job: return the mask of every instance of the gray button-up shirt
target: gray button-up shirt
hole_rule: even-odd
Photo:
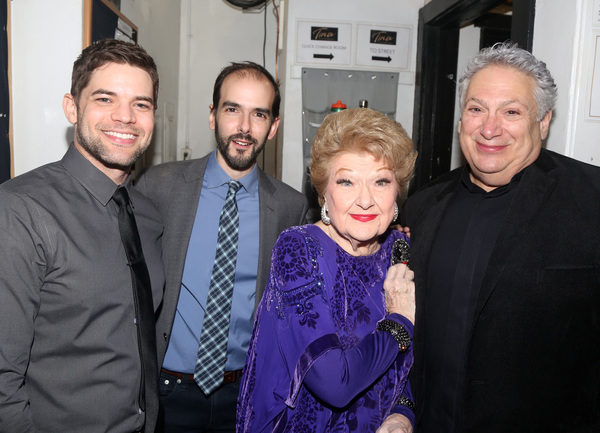
[[[139,410],[138,397],[141,370],[135,324],[131,276],[119,234],[116,204],[110,199],[118,186],[88,161],[71,145],[62,160],[39,168],[0,185],[0,431],[14,433],[37,432],[132,432],[143,427],[146,415]],[[162,225],[159,215],[150,201],[137,191],[128,187],[150,275],[155,309],[161,302],[164,283],[160,245]],[[154,425],[156,414],[147,414],[149,425]]]

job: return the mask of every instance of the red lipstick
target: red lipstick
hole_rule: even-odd
[[[375,214],[350,214],[351,217],[356,220],[362,222],[367,222],[371,221],[377,217],[377,215]]]

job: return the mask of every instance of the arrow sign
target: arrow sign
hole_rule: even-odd
[[[390,56],[386,57],[372,56],[372,60],[377,61],[387,61],[388,63],[393,59]]]
[[[313,54],[313,58],[320,59],[327,59],[331,60],[334,58],[333,54],[329,53],[331,54]]]

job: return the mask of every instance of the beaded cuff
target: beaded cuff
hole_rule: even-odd
[[[401,396],[398,401],[397,404],[400,405],[405,406],[411,410],[413,412],[415,412],[415,410],[413,402],[408,398],[404,396]]]
[[[400,352],[403,353],[409,348],[411,341],[410,335],[404,326],[392,320],[388,319],[384,319],[379,322],[376,329],[380,331],[384,331],[390,333],[398,343]]]

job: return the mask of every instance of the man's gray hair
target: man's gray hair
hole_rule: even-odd
[[[482,49],[479,53],[470,60],[458,82],[459,102],[461,113],[464,108],[466,93],[471,79],[476,73],[489,66],[494,65],[512,68],[533,78],[535,83],[534,96],[537,106],[537,120],[540,121],[548,111],[553,108],[557,97],[557,89],[553,79],[545,63],[537,59],[529,52],[518,47],[516,43],[508,42],[495,44],[491,47]]]

